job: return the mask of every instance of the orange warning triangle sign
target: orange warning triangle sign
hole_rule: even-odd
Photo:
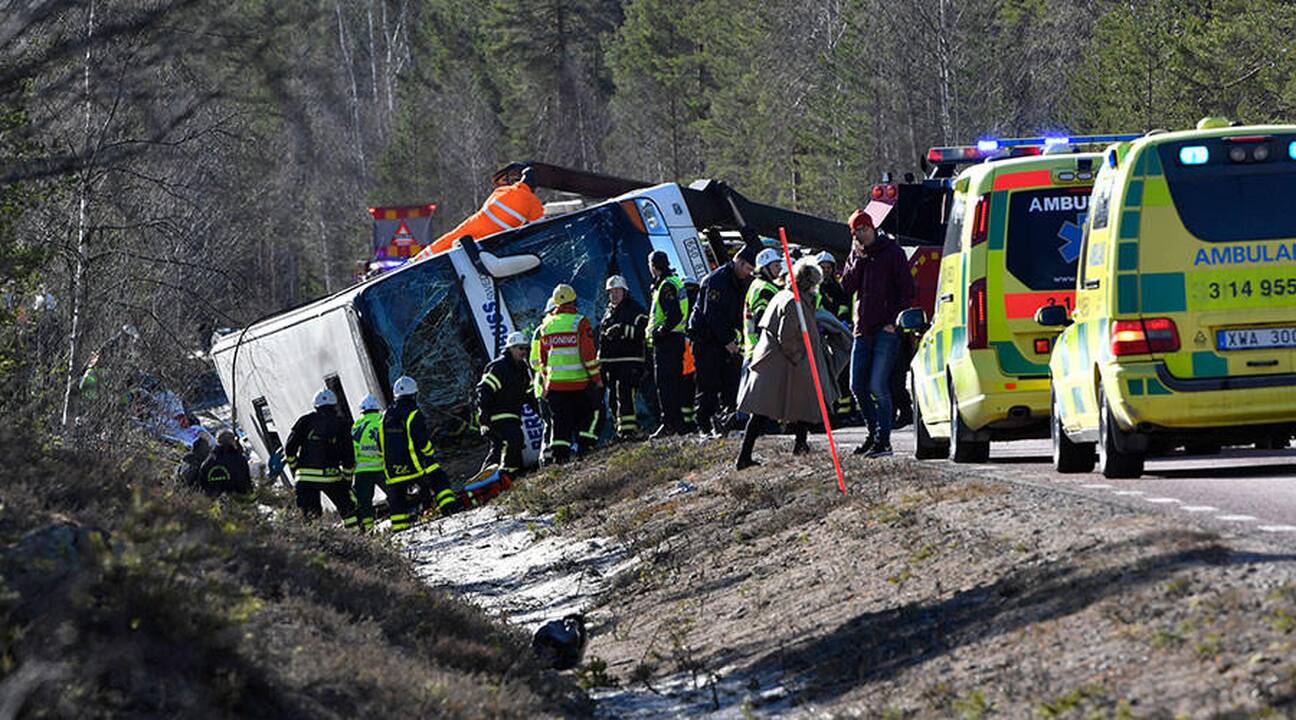
[[[402,220],[395,234],[392,239],[392,243],[398,246],[403,246],[411,244],[414,240],[412,233],[409,229],[404,220]]]

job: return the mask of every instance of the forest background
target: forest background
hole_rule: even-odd
[[[87,413],[75,388],[91,360],[132,331],[128,373],[146,373],[162,385],[188,391],[205,368],[194,361],[215,328],[235,326],[350,284],[370,242],[366,205],[438,203],[434,232],[447,229],[481,204],[492,171],[513,160],[536,160],[652,181],[723,178],[751,198],[843,218],[883,172],[918,172],[926,147],[1016,134],[1110,132],[1186,127],[1210,113],[1248,122],[1296,120],[1296,4],[1279,0],[906,0],[493,0],[468,4],[457,0],[0,0],[0,379],[7,411],[22,407],[35,425],[60,437],[83,415],[110,425],[114,413]]]

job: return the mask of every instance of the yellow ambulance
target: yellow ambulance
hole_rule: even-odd
[[[1111,146],[1104,155],[1093,192],[1079,266],[1073,311],[1053,307],[1039,314],[1041,329],[1065,326],[1049,363],[1053,381],[1051,434],[1055,467],[1060,471],[1088,472],[1097,460],[1105,477],[1137,477],[1143,472],[1145,456],[1182,446],[1209,452],[1225,444],[1286,445],[1296,423],[1296,125],[1235,127],[1222,120],[1206,119],[1193,131],[1155,134]]]
[[[1075,153],[1076,142],[1039,140],[1035,155],[979,163],[964,170],[955,178],[934,314],[910,365],[911,392],[914,398],[915,456],[920,459],[948,456],[955,462],[985,462],[992,441],[1048,437],[1050,400],[1049,357],[1059,328],[1044,328],[1034,320],[1042,306],[1070,307],[1074,299],[1075,276],[1092,185],[1102,160],[1101,153]],[[927,323],[908,310],[900,316],[900,327],[913,330]]]

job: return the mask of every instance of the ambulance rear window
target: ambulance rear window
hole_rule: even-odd
[[[1174,206],[1187,230],[1202,241],[1214,242],[1284,239],[1296,237],[1296,213],[1292,209],[1296,193],[1296,134],[1253,137],[1195,139],[1163,144],[1157,148]]]
[[[1088,210],[1090,187],[1069,187],[1014,192],[1011,196],[1006,241],[1006,263],[1008,272],[1032,290],[1051,290],[1072,289],[1076,281],[1076,269],[1083,236],[1082,230]]]

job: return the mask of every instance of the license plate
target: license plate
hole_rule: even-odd
[[[1296,327],[1274,327],[1268,328],[1228,329],[1217,331],[1217,347],[1221,350],[1242,350],[1257,349],[1290,348],[1296,347]]]

